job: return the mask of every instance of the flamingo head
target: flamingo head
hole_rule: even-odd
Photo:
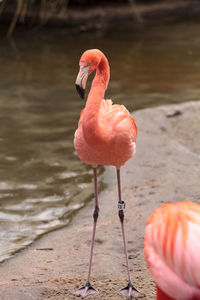
[[[84,52],[81,57],[80,60],[79,64],[80,68],[76,81],[76,87],[77,91],[82,99],[84,99],[85,94],[85,90],[88,76],[97,68],[100,63],[103,54],[100,50],[96,49],[92,49]]]

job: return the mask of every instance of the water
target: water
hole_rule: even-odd
[[[84,104],[75,91],[74,84],[78,69],[78,62],[80,55],[85,49],[94,48],[99,48],[107,54],[111,67],[111,81],[106,96],[113,99],[117,103],[123,103],[130,110],[159,105],[200,99],[200,24],[195,23],[164,25],[159,27],[122,29],[117,32],[111,32],[73,36],[66,35],[64,29],[38,32],[22,32],[18,31],[13,42],[9,42],[5,39],[0,40],[0,140],[1,144],[0,153],[0,244],[0,261],[7,259],[17,251],[28,245],[42,234],[65,225],[69,223],[75,211],[79,210],[91,198],[93,190],[91,168],[80,162],[74,151],[73,144],[73,135],[76,128],[80,112]],[[100,167],[99,174],[104,170]]]

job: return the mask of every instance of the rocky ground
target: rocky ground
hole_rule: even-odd
[[[20,12],[18,12],[18,16],[14,16],[16,12],[16,6],[11,2],[6,4],[3,9],[0,18],[1,24],[12,24],[10,29],[10,34],[13,32],[15,25],[19,24],[27,29],[27,25],[31,27],[33,26],[46,27],[50,26],[57,27],[64,27],[66,32],[70,34],[77,32],[98,31],[102,32],[113,27],[116,31],[123,26],[128,26],[129,30],[131,27],[153,24],[168,23],[183,20],[194,20],[194,18],[199,19],[200,11],[200,2],[197,0],[186,0],[178,1],[166,0],[164,1],[157,1],[150,3],[129,1],[123,3],[123,1],[116,4],[114,1],[110,3],[97,1],[96,5],[91,5],[89,1],[84,1],[87,3],[79,3],[79,5],[74,5],[70,2],[66,10],[61,10],[51,9],[41,12],[40,6],[32,5],[22,7]]]

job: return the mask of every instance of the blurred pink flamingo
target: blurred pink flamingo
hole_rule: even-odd
[[[184,202],[170,203],[165,204],[154,211],[148,220],[146,228],[144,253],[148,267],[155,281],[157,290],[157,300],[200,300],[200,205],[185,200]]]

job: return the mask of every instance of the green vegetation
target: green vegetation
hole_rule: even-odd
[[[32,9],[33,10],[37,12],[38,23],[45,24],[53,15],[58,14],[65,14],[67,9],[69,0],[39,0],[41,1],[35,0],[16,0],[15,2],[11,3],[11,1],[7,0],[0,0],[0,14],[4,13],[4,11],[8,6],[11,11],[13,11],[13,16],[11,20],[7,35],[10,36],[12,35],[14,30],[17,23],[18,22],[22,24],[25,22],[25,19],[28,11]]]

